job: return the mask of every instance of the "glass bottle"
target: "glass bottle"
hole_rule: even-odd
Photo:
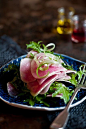
[[[57,33],[60,34],[71,34],[73,30],[73,22],[72,18],[74,14],[74,9],[71,7],[60,7],[62,8],[58,8],[58,16],[57,29]]]
[[[74,25],[73,32],[71,38],[72,42],[77,43],[81,43],[86,42],[86,16],[81,14],[80,15],[76,15],[73,17],[73,21]]]

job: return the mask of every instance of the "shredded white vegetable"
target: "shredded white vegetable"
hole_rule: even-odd
[[[43,53],[47,47],[47,51],[52,51],[53,49],[54,51],[55,45],[54,43],[50,43],[46,45],[45,48],[45,49],[40,48],[42,49],[41,50]],[[52,47],[50,48],[48,50],[48,47]]]
[[[54,50],[55,46],[55,44],[54,43],[50,43],[46,45],[46,48],[51,47],[53,47],[47,50],[50,51]]]

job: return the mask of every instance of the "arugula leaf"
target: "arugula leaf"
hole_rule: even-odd
[[[35,103],[35,101],[33,99],[29,98],[29,99],[24,100],[24,102],[28,102],[32,107]]]
[[[53,54],[53,51],[49,50],[48,47],[43,44],[39,44],[43,41],[36,42],[32,41],[28,44],[26,44],[28,50],[30,48],[31,49],[38,52],[38,53],[42,53],[42,52],[46,53],[50,53]]]
[[[70,74],[71,78],[69,81],[76,86],[77,86],[78,82],[81,78],[84,73],[85,75],[85,71],[82,70],[83,65],[82,64],[79,68],[79,72],[78,70],[75,74]]]
[[[15,74],[19,73],[19,68],[18,70],[19,66],[14,64],[9,64],[7,68],[4,68],[4,69],[3,73],[13,70],[15,71]]]
[[[38,103],[43,104],[49,107],[49,104],[43,100],[46,100],[46,95],[45,94],[43,95],[39,95],[35,97],[34,97],[29,94],[28,99],[24,100],[24,102],[27,102],[32,106],[36,104],[34,103]]]
[[[46,98],[46,94],[42,95],[40,95],[36,96],[36,101],[41,103],[49,107],[49,104],[43,100],[47,99]]]
[[[61,65],[67,69],[74,70],[73,67],[73,66],[68,65],[64,63],[61,63],[63,64]]]
[[[70,74],[71,78],[69,81],[74,85],[76,86],[78,82],[77,83],[76,76],[77,78],[77,73],[73,74]]]
[[[34,49],[33,50],[38,52],[41,53],[42,52],[41,48],[41,44],[40,44],[42,41],[37,42],[39,43],[32,41],[28,44],[26,44],[28,50],[28,48]]]
[[[62,98],[66,104],[69,100],[70,98],[70,97],[74,91],[65,86],[61,83],[57,82],[56,82],[52,84],[50,88],[50,91],[48,92],[53,92],[54,90],[54,93],[52,93],[52,97],[55,97],[57,95],[62,94],[61,100]]]

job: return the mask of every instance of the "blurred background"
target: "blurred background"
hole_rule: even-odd
[[[47,0],[0,0],[0,36],[5,34],[8,35],[14,39],[14,40],[25,48],[26,46],[25,44],[32,40],[37,41],[42,40],[40,41],[47,42],[53,42],[57,43],[57,37],[53,29],[53,31],[51,30],[57,26],[57,10],[59,7],[63,7],[65,6],[69,7],[73,7],[75,11],[75,14],[81,14],[79,13],[86,14],[86,1],[84,0]]]
[[[13,39],[21,48],[26,50],[26,44],[27,44],[31,41],[37,41],[35,42],[41,41],[45,44],[52,42],[55,43],[55,52],[67,55],[86,62],[86,41],[74,42],[73,42],[71,37],[73,33],[73,32],[66,34],[65,33],[61,34],[60,35],[57,31],[57,24],[60,19],[60,16],[64,17],[64,13],[62,14],[63,13],[58,14],[58,9],[62,7],[66,7],[66,9],[70,7],[74,8],[74,15],[85,15],[86,17],[86,0],[0,0],[0,37],[4,35],[6,35]],[[50,124],[46,117],[46,112],[29,111],[12,107],[8,105],[1,101],[0,102],[1,105],[0,110],[0,129],[28,129],[33,129],[34,127],[37,129],[48,129],[48,128]],[[77,127],[84,125],[86,128],[85,120],[86,122],[85,112],[83,112],[84,109],[84,105],[82,105],[83,108],[77,106],[75,112],[76,112],[75,117],[71,119],[70,124],[72,123],[74,127],[79,126]],[[6,40],[7,36],[6,38],[5,36],[5,40],[0,38],[0,44],[2,48],[0,48],[1,55],[0,56],[1,64],[3,59],[3,55],[5,55],[5,60],[9,58],[9,52],[5,54],[4,50],[13,52],[12,50],[15,48],[16,51],[16,47],[14,47],[10,50],[9,48],[13,47],[12,46],[12,45],[7,38],[8,43]],[[82,29],[78,31],[76,31],[74,33],[73,37],[77,35],[76,32],[79,32],[79,37],[81,36],[86,38],[86,32],[85,30],[83,35],[83,31]],[[66,19],[65,25],[61,27],[66,30],[66,29],[70,28],[70,24],[71,22]],[[1,44],[4,44],[8,46],[8,48],[2,50],[2,49],[4,45]],[[19,46],[16,53],[21,54],[19,50]],[[78,115],[83,114],[83,116],[81,117],[77,117],[77,113]],[[75,24],[77,24],[78,19],[75,19]],[[15,53],[11,54],[11,57],[14,58],[14,54]],[[86,29],[86,22],[84,28]],[[77,107],[81,108],[80,109],[79,111]],[[63,24],[62,20],[60,23]],[[77,27],[76,25],[76,30],[77,30],[78,25]],[[72,111],[71,113],[74,115]],[[73,123],[73,122],[73,121],[77,123]],[[79,128],[77,129],[81,129],[83,128]],[[68,32],[68,29],[67,31],[64,32]],[[86,106],[86,101],[85,104]]]
[[[68,55],[73,56],[73,53],[67,52],[69,51],[72,51],[72,47],[74,47],[74,51],[78,52],[77,51],[78,46],[75,45],[71,43],[71,41],[70,36],[68,39],[68,34],[65,38],[66,38],[67,36],[68,40],[64,40],[64,38],[61,38],[60,41],[56,31],[58,16],[58,11],[57,11],[59,7],[73,7],[75,11],[75,14],[86,14],[86,1],[84,0],[0,0],[0,36],[4,35],[5,34],[9,36],[15,41],[23,48],[26,49],[26,44],[30,42],[31,41],[42,41],[46,44],[50,42],[54,42],[56,45],[56,51],[60,53],[63,53]],[[65,45],[62,50],[62,47],[60,47],[64,44],[63,41],[65,42]],[[84,43],[84,48],[85,50],[86,46]],[[83,56],[82,58],[81,56],[82,60],[84,60]],[[75,58],[78,58],[76,55]],[[81,47],[83,47],[82,44]],[[67,51],[67,48],[69,50]],[[66,49],[65,48],[66,45]]]

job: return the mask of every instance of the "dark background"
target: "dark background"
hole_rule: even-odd
[[[80,43],[76,44],[71,42],[71,35],[67,35],[63,37],[60,37],[55,30],[57,25],[57,10],[59,7],[66,6],[68,7],[71,6],[75,9],[75,14],[85,14],[86,16],[86,0],[0,0],[0,36],[5,35],[9,36],[16,42],[20,45],[21,48],[26,50],[26,44],[30,42],[31,41],[43,41],[44,44],[51,43],[49,42],[54,42],[56,46],[55,51],[55,52],[68,55],[77,59],[84,61],[86,61],[86,43]],[[6,104],[2,101],[0,101],[0,129],[35,129],[33,128],[40,129],[48,129],[50,124],[46,116],[47,112],[36,111],[32,111],[20,109],[13,107],[10,106]],[[79,122],[80,126],[82,123],[80,124]]]
[[[26,49],[26,44],[30,42],[31,41],[42,41],[46,44],[50,42],[54,42],[56,45],[56,47],[55,52],[56,52],[68,55],[81,60],[86,61],[86,57],[85,59],[86,53],[86,43],[78,44],[73,44],[69,36],[65,36],[66,40],[65,40],[62,38],[59,39],[59,38],[55,30],[55,29],[57,25],[57,9],[60,7],[64,6],[69,7],[73,7],[75,10],[75,14],[85,14],[86,16],[86,1],[84,0],[15,0],[0,0],[0,36],[4,34],[8,35],[9,36],[15,41],[23,48]]]

